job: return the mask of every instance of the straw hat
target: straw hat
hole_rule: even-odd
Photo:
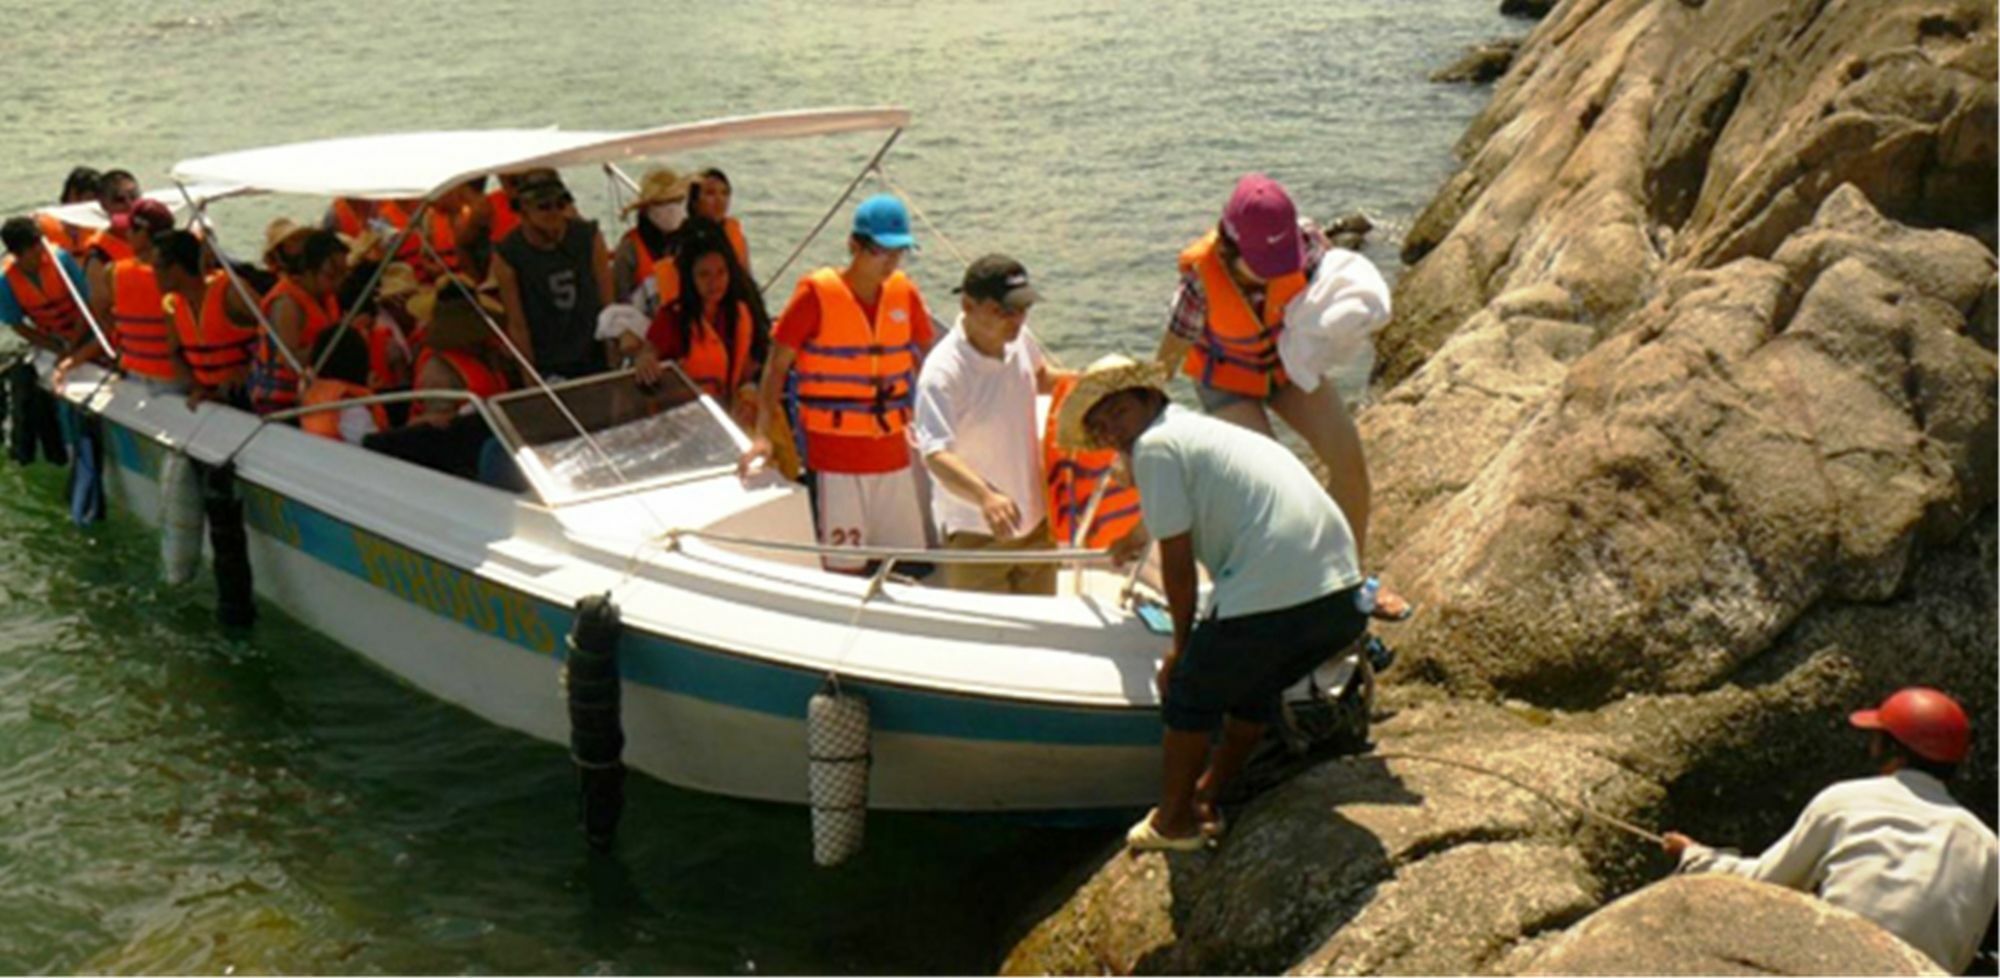
[[[267,225],[265,235],[265,247],[261,253],[265,260],[269,261],[273,252],[289,245],[311,233],[312,229],[301,225],[287,217],[277,217]]]
[[[693,181],[693,177],[679,175],[671,168],[657,168],[647,172],[642,179],[635,198],[626,204],[622,212],[627,213],[648,206],[685,200]]]
[[[491,291],[494,285],[490,282],[475,285],[463,277],[452,273],[438,278],[430,287],[416,290],[405,306],[410,315],[421,323],[430,321],[437,306],[440,292],[447,290],[458,291],[462,286],[475,294],[481,307],[494,316],[504,315],[505,307]]]
[[[1102,448],[1085,431],[1084,418],[1099,402],[1116,393],[1133,388],[1148,388],[1164,393],[1165,369],[1158,361],[1136,361],[1122,354],[1108,354],[1092,362],[1081,374],[1074,388],[1063,401],[1057,418],[1056,437],[1058,446],[1066,450],[1088,450]]]
[[[357,259],[364,259],[385,243],[380,235],[371,227],[365,227],[359,235],[335,234],[347,248],[349,253]]]
[[[411,266],[401,262],[392,262],[383,269],[376,288],[376,294],[379,298],[392,299],[401,296],[409,296],[418,293],[422,288]]]

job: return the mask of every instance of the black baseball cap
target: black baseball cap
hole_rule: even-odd
[[[974,261],[967,267],[961,285],[953,291],[975,299],[996,301],[1018,311],[1028,307],[1041,298],[1030,282],[1027,270],[1017,261],[1002,254],[989,254]]]
[[[550,199],[559,199],[570,195],[568,189],[556,170],[549,168],[535,168],[523,173],[513,187],[513,195],[524,203]]]

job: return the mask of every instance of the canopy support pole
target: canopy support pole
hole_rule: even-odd
[[[196,222],[203,228],[202,240],[225,274],[239,298],[250,309],[266,339],[271,341],[296,373],[304,376],[304,368],[300,360],[277,334],[273,325],[266,317],[257,298],[237,273],[233,265],[221,249],[218,233],[207,215],[205,202],[196,202],[183,183],[177,181],[176,186],[195,213]]]
[[[765,293],[801,255],[839,212],[870,173],[879,172],[880,163],[903,132],[902,128],[893,129],[884,142],[814,227],[785,260],[758,288],[760,294]]]
[[[378,262],[351,309],[343,310],[343,317],[325,348],[314,363],[311,377],[315,378],[331,355],[339,340],[358,316],[359,309],[374,292],[389,266],[403,245],[427,218],[431,207],[431,201],[426,197],[394,237],[385,247],[383,260]],[[418,240],[439,264],[440,269],[446,268],[441,259],[430,249],[428,239],[418,234]]]
[[[507,334],[506,330],[494,320],[460,276],[450,274],[449,279],[502,344],[531,381],[550,401],[561,415],[572,425],[589,448],[601,457],[621,483],[629,481],[613,457],[593,436]],[[428,239],[419,237],[419,246],[435,261],[442,262]],[[655,521],[664,527],[655,514]]]
[[[89,304],[61,264],[52,246],[43,238],[41,242],[46,260],[54,263],[60,280],[64,283],[65,290],[79,310],[94,336],[107,352],[115,358],[119,353],[91,310]]]

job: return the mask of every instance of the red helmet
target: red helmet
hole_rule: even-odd
[[[1921,757],[1940,763],[1957,763],[1963,760],[1968,750],[1970,735],[1968,718],[1960,705],[1949,696],[1937,690],[1923,687],[1909,687],[1892,694],[1877,709],[1856,711],[1849,716],[1851,724],[1860,729],[1882,731]]]

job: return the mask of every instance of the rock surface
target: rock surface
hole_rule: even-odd
[[[1701,875],[1670,878],[1622,898],[1589,917],[1543,950],[1521,974],[1536,975],[1817,975],[1826,974],[1931,975],[1945,974],[1930,958],[1868,920],[1798,892],[1728,876]]]

